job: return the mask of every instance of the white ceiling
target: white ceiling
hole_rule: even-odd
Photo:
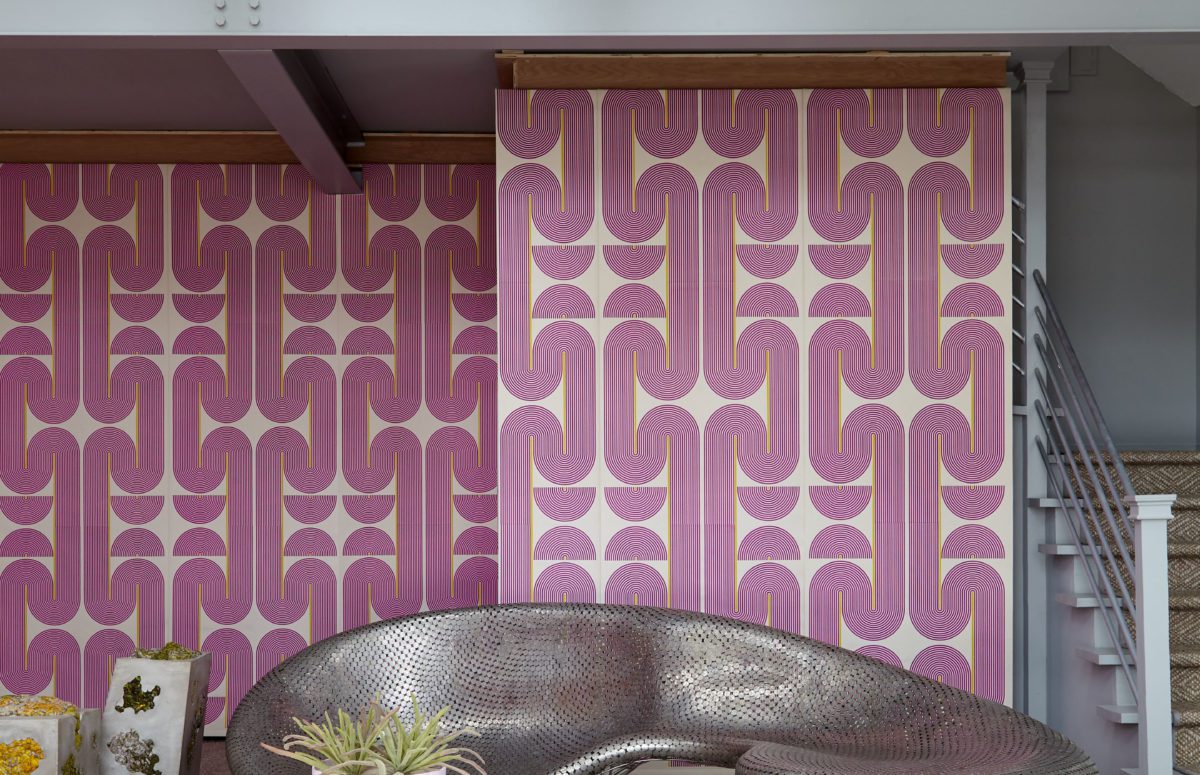
[[[351,3],[326,0],[187,0],[119,0],[2,0],[0,40],[11,46],[51,47],[192,48],[443,48],[560,50],[569,49],[718,50],[821,50],[994,48],[1042,45],[1103,45],[1121,42],[1200,42],[1200,5],[1194,0],[857,0],[472,0],[355,0]]]

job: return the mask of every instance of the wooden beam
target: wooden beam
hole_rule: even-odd
[[[352,194],[361,192],[361,185],[347,165],[344,156],[349,138],[343,135],[343,121],[349,122],[356,142],[361,134],[329,77],[319,82],[309,71],[310,67],[319,74],[324,70],[316,55],[305,56],[295,51],[278,51],[270,49],[231,49],[218,52],[252,99],[308,170],[321,190],[330,194]],[[319,83],[332,91],[332,95],[323,94],[318,88]]]
[[[527,54],[503,52],[497,55],[497,65],[502,71],[501,82],[512,82],[513,88],[640,89],[778,88],[905,88],[1000,87],[1006,85],[1007,53],[899,53],[877,52],[857,54]]]
[[[295,164],[299,161],[279,134],[274,132],[230,132],[0,131],[0,162],[49,163],[260,163]],[[377,133],[365,135],[364,146],[347,148],[347,162],[353,166],[368,163],[474,163],[493,164],[495,160],[495,138],[489,134],[402,134]]]

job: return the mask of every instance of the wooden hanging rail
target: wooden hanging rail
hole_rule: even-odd
[[[0,162],[63,163],[297,163],[297,158],[276,132],[218,131],[195,132],[83,131],[0,131]],[[493,134],[432,134],[366,133],[364,146],[346,148],[345,160],[350,166],[371,163],[495,163],[495,140]]]
[[[652,89],[757,88],[903,88],[1004,87],[1007,82],[1007,53],[901,53],[879,52],[848,54],[531,54],[501,51],[496,58],[500,88]]]

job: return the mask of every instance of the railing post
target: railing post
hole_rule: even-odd
[[[1140,700],[1139,717],[1139,775],[1170,775],[1173,768],[1172,712],[1171,704],[1167,554],[1167,525],[1172,516],[1171,506],[1177,498],[1174,494],[1135,495],[1126,499],[1135,527],[1135,557],[1137,677]]]
[[[1054,63],[1050,61],[1024,61],[1020,74],[1024,91],[1023,166],[1019,172],[1025,201],[1024,295],[1026,348],[1025,396],[1029,404],[1026,415],[1019,417],[1013,432],[1018,433],[1025,446],[1018,460],[1024,460],[1024,502],[1017,507],[1018,536],[1023,539],[1023,554],[1018,563],[1018,595],[1014,604],[1018,654],[1014,655],[1019,685],[1017,698],[1025,713],[1045,722],[1049,717],[1049,614],[1047,558],[1039,553],[1039,545],[1053,540],[1048,529],[1052,519],[1048,513],[1032,513],[1029,504],[1049,495],[1047,473],[1036,444],[1043,435],[1041,424],[1033,414],[1032,401],[1038,390],[1035,373],[1046,368],[1032,339],[1038,324],[1035,310],[1042,307],[1041,297],[1034,285],[1033,271],[1047,272],[1047,91]]]

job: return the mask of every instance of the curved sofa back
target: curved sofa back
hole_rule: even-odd
[[[1085,773],[1091,768],[1037,768],[1037,761],[1088,762],[1069,741],[1014,710],[845,650],[769,628],[706,615],[646,607],[572,604],[534,604],[443,611],[376,623],[316,643],[283,662],[249,691],[233,715],[226,742],[234,775],[304,773],[305,767],[260,749],[263,741],[276,745],[293,730],[292,716],[311,719],[341,707],[354,712],[379,694],[387,705],[407,705],[411,693],[429,713],[448,705],[447,728],[474,727],[482,736],[467,743],[485,757],[489,775],[599,772],[622,761],[651,758],[686,758],[729,767],[755,747],[768,756],[767,744],[875,761],[993,760],[999,753],[1026,762],[1019,772]]]

